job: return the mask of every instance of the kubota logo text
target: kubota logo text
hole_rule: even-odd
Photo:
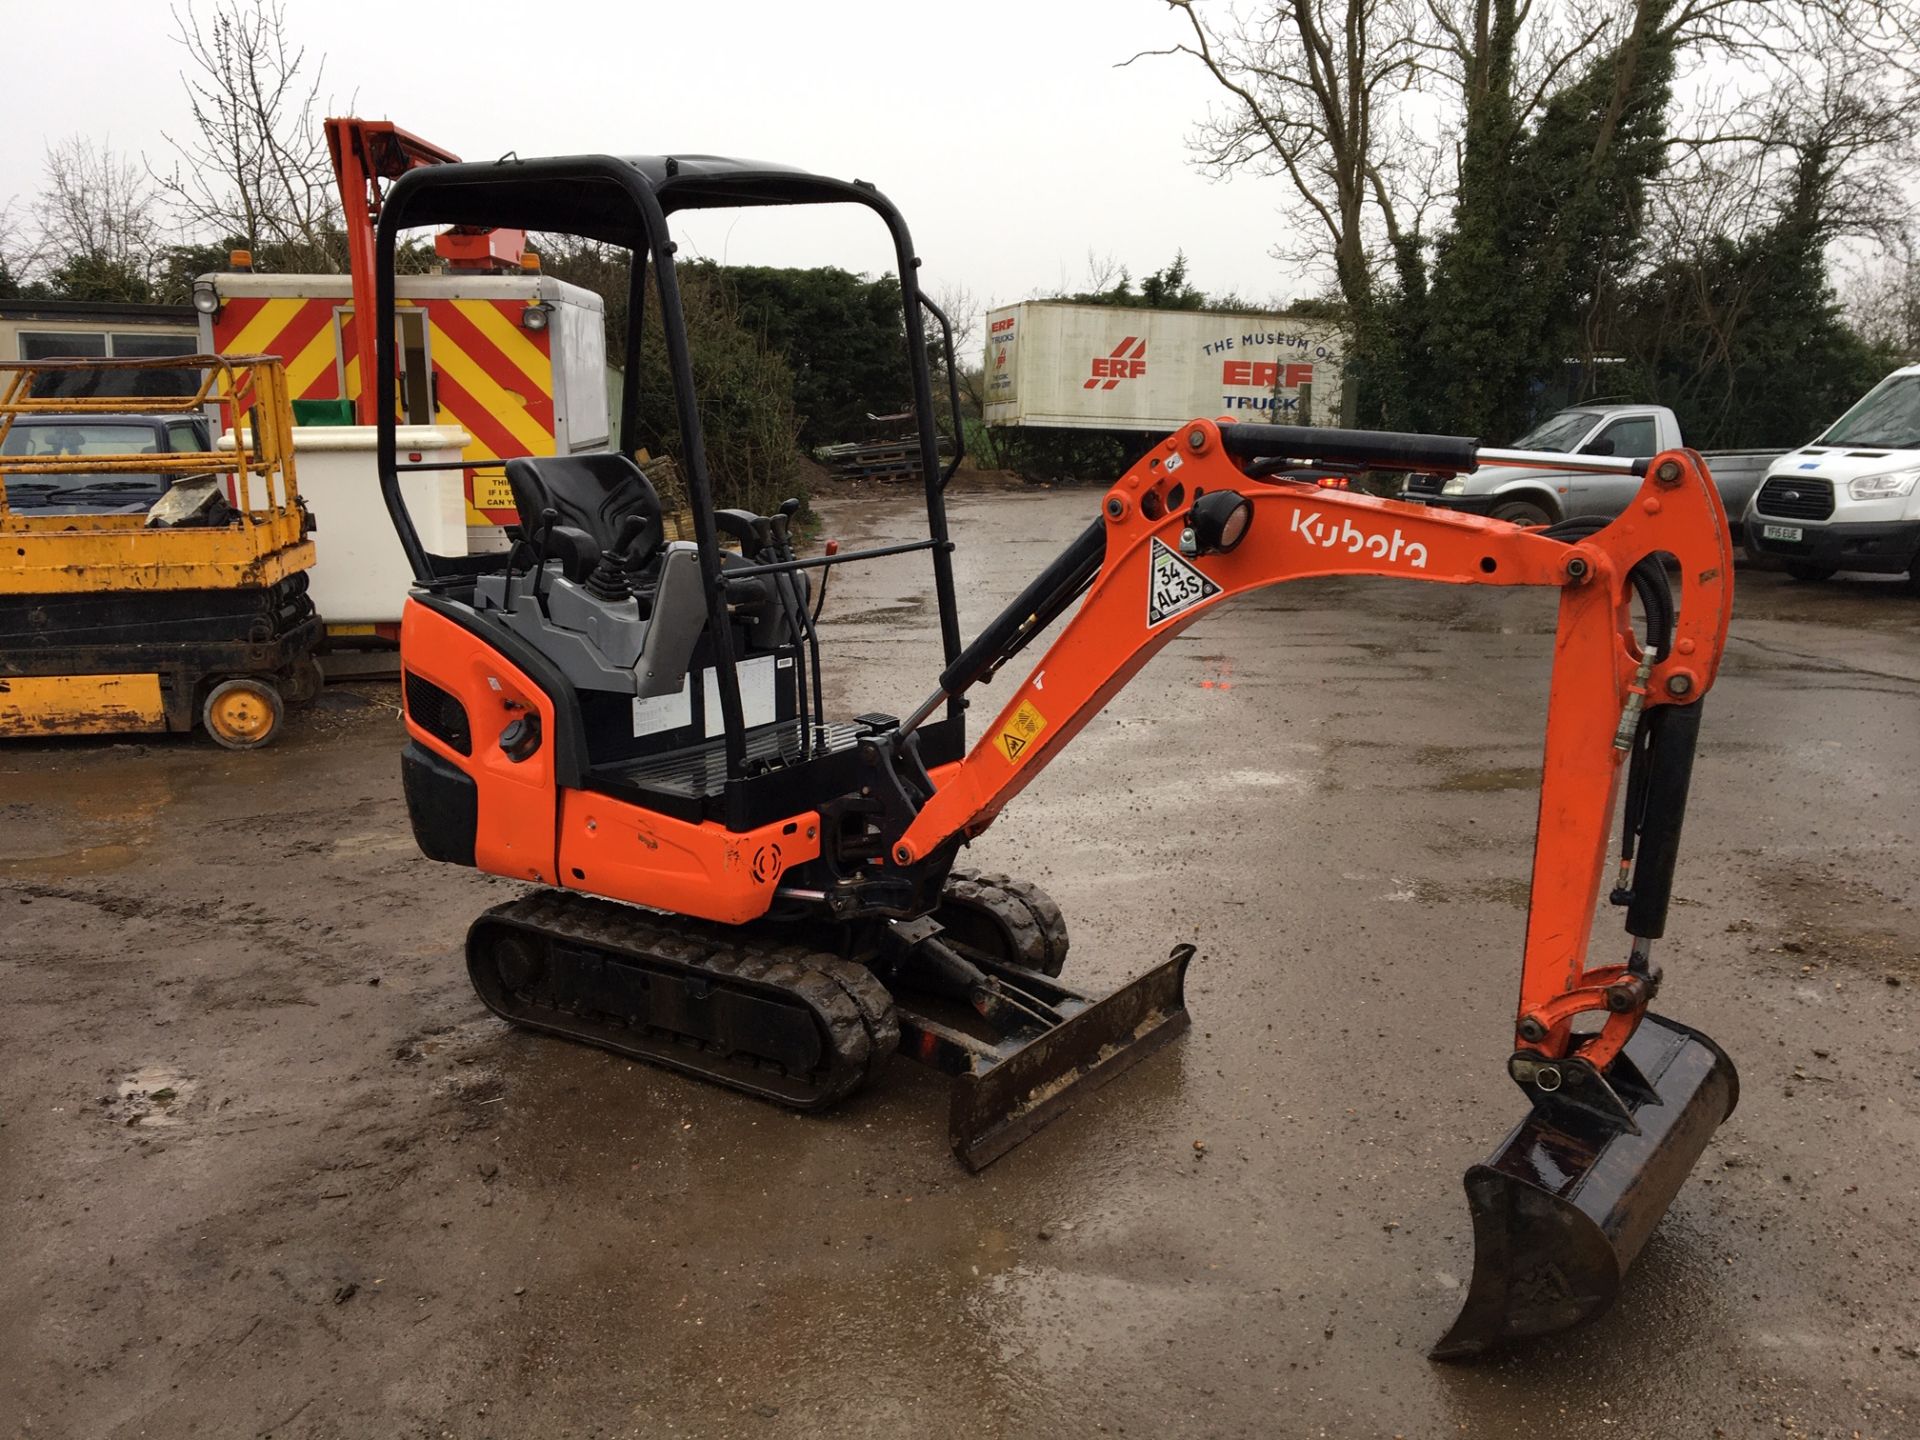
[[[1337,523],[1323,518],[1319,513],[1296,510],[1292,516],[1290,533],[1301,535],[1308,543],[1323,548],[1344,550],[1349,556],[1361,554],[1414,568],[1426,568],[1428,559],[1427,547],[1419,541],[1407,541],[1397,526],[1389,535],[1357,527],[1349,517]]]
[[[1146,340],[1129,335],[1106,357],[1093,357],[1091,364],[1091,377],[1084,382],[1084,388],[1111,390],[1123,379],[1140,377],[1146,375]]]

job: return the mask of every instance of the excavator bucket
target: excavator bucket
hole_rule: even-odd
[[[1457,1320],[1430,1353],[1437,1360],[1470,1360],[1514,1340],[1567,1330],[1593,1318],[1611,1306],[1623,1278],[1712,1136],[1737,1103],[1738,1077],[1730,1057],[1702,1033],[1649,1012],[1605,1077],[1632,1117],[1626,1125],[1570,1104],[1538,1104],[1486,1163],[1472,1167],[1464,1177],[1474,1228],[1475,1265],[1467,1297]]]
[[[997,1040],[987,1040],[913,1009],[898,1008],[902,1053],[953,1076],[949,1117],[950,1143],[955,1154],[976,1173],[1011,1150],[1078,1101],[1167,1044],[1191,1026],[1184,1000],[1184,977],[1195,947],[1181,944],[1161,964],[1106,996],[1097,996],[1021,967],[993,963],[990,970],[1056,1018],[1015,1026]]]

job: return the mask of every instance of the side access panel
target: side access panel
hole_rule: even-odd
[[[744,831],[733,831],[716,822],[687,822],[595,791],[567,790],[560,799],[559,854],[560,883],[568,888],[725,924],[743,924],[766,915],[785,872],[820,856],[819,815],[811,812]]]
[[[477,797],[472,863],[488,873],[551,884],[556,883],[556,830],[558,785],[554,765],[556,720],[553,701],[532,679],[479,637],[410,599],[403,610],[401,655],[404,672],[425,681],[453,701],[465,723],[459,732],[445,722],[453,712],[441,699],[432,718],[416,711],[420,689],[405,684],[407,729],[412,742],[473,778]],[[542,739],[539,748],[522,761],[511,760],[499,744],[499,735],[512,721],[529,716],[538,718]],[[464,731],[465,750],[453,743]]]

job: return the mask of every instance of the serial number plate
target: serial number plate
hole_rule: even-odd
[[[1799,542],[1803,540],[1804,534],[1802,527],[1767,524],[1762,527],[1763,538],[1792,542]]]

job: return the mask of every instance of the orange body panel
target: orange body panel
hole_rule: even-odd
[[[553,764],[554,706],[543,690],[480,638],[410,599],[403,610],[401,633],[402,667],[460,699],[468,715],[473,754],[466,757],[416,723],[410,712],[406,717],[409,737],[473,777],[478,789],[478,822],[475,847],[475,866],[492,875],[556,884],[558,786]],[[528,711],[538,716],[546,740],[532,756],[519,764],[508,759],[495,738],[513,720]]]
[[[599,793],[570,790],[563,792],[560,842],[561,884],[573,889],[729,924],[747,923],[767,913],[780,877],[786,868],[819,856],[819,817],[811,813],[743,832],[733,832],[714,822],[687,823]]]
[[[465,757],[407,717],[408,735],[476,780],[479,798],[475,866],[488,873],[554,885],[724,923],[741,924],[766,914],[783,871],[819,855],[819,820],[812,812],[739,833],[713,822],[687,822],[599,793],[559,787],[553,765],[555,718],[552,700],[520,670],[470,632],[410,599],[402,615],[402,666],[460,699],[469,717],[473,754]],[[527,760],[515,764],[501,750],[496,737],[514,718],[528,711],[539,715],[544,742]]]

